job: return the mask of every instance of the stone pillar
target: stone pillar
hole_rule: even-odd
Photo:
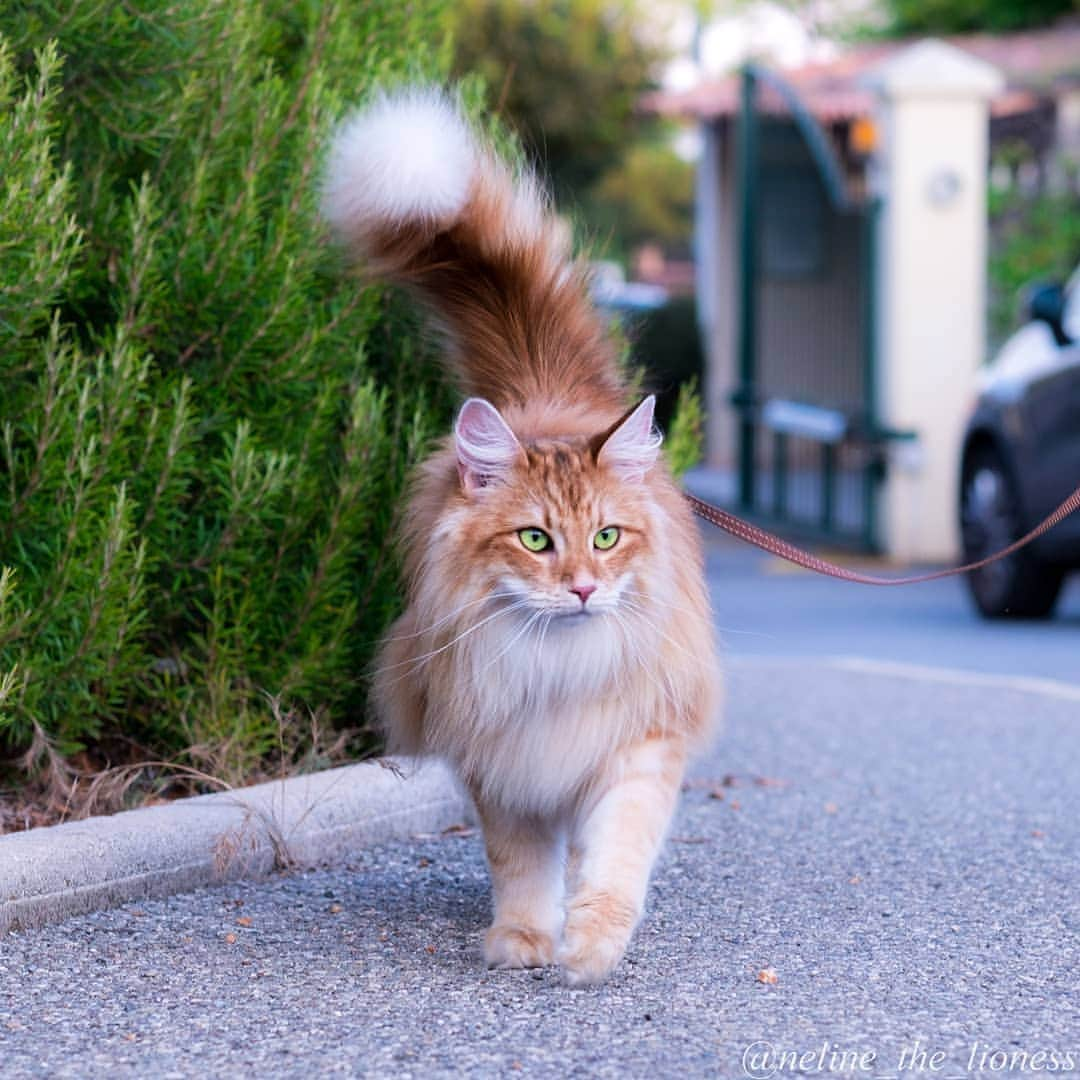
[[[882,491],[881,535],[887,555],[900,561],[950,561],[959,551],[957,512],[959,454],[962,432],[974,396],[976,371],[985,358],[988,140],[988,101],[1003,85],[996,69],[945,43],[929,39],[907,48],[871,74],[869,82],[879,96],[878,120],[882,149],[875,167],[875,182],[883,201],[878,242],[878,415],[884,427],[914,433],[914,440],[890,444],[888,474]]]

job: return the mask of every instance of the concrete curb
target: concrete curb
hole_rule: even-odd
[[[471,806],[448,770],[441,764],[400,759],[365,763],[129,812],[0,836],[0,932],[39,926],[136,899],[165,896],[224,881],[263,876],[275,869],[340,861],[360,846],[403,838],[419,832],[437,832],[459,822],[473,820]]]

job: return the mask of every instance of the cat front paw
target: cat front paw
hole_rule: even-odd
[[[567,983],[572,986],[594,985],[604,981],[622,958],[638,918],[638,913],[633,906],[607,894],[597,894],[587,899],[574,903],[568,913],[559,959]]]
[[[555,962],[555,942],[551,935],[536,929],[520,926],[492,925],[485,935],[484,956],[487,968],[510,969],[545,967]]]

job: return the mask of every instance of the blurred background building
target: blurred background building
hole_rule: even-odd
[[[708,461],[714,472],[710,492],[759,510],[907,558],[948,559],[958,548],[956,517],[958,448],[978,366],[985,356],[987,179],[1000,203],[1075,202],[1080,102],[1080,22],[1062,22],[1051,27],[1004,34],[955,34],[933,49],[904,40],[874,40],[836,51],[832,58],[778,70],[782,81],[732,75],[647,96],[646,108],[695,121],[701,144],[695,216],[698,312],[704,341]],[[918,130],[902,134],[896,124],[896,97],[918,98]],[[905,247],[917,280],[903,291]],[[961,117],[954,106],[960,99],[986,103]],[[1040,275],[1068,270],[1068,242],[1061,266],[1038,268]]]

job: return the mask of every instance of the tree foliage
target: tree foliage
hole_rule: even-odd
[[[663,52],[643,30],[644,7],[636,2],[614,3],[604,0],[461,0],[454,5],[454,67],[457,74],[480,76],[487,88],[490,103],[516,128],[530,157],[546,169],[558,200],[564,204],[582,196],[620,157],[624,146],[634,138],[638,125],[636,106],[641,93],[651,85]]]
[[[679,159],[665,139],[663,124],[639,111],[640,97],[653,86],[668,55],[664,23],[652,6],[633,0],[462,0],[453,6],[454,67],[462,77],[479,77],[490,105],[519,136],[528,157],[548,176],[559,207],[574,214],[609,254],[624,255],[631,246],[646,239],[685,249],[691,226],[692,165]]]
[[[897,36],[931,33],[1005,32],[1050,24],[1058,18],[1080,10],[1079,0],[971,0],[883,0],[886,18],[886,33]]]
[[[337,726],[363,722],[363,677],[373,641],[396,609],[395,563],[386,537],[405,476],[444,410],[413,327],[380,292],[350,282],[322,240],[315,220],[320,149],[330,125],[374,83],[408,77],[441,78],[447,62],[439,0],[330,1],[184,0],[171,4],[70,0],[60,20],[47,2],[10,5],[0,11],[0,721],[0,749],[24,750],[37,734],[67,753],[93,746],[104,756],[131,739],[162,754],[213,747],[226,768],[248,769],[278,738],[268,694],[322,713]]]
[[[694,165],[679,156],[667,141],[643,138],[626,147],[619,162],[606,172],[594,189],[591,200],[592,224],[605,236],[614,236],[626,247],[652,242],[662,245],[666,250],[683,252],[689,249],[694,206]]]

